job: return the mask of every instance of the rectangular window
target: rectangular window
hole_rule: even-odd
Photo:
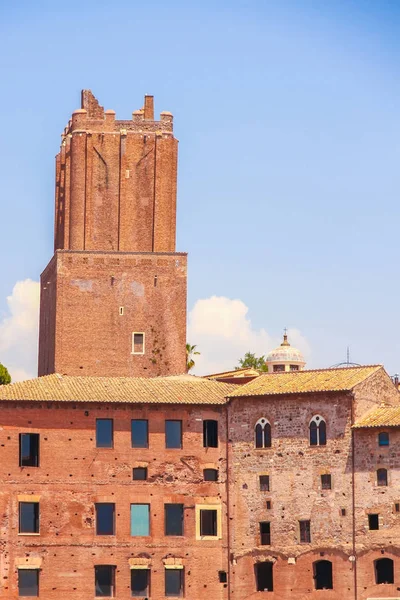
[[[19,451],[20,459],[19,466],[24,467],[39,467],[39,434],[21,433],[19,436],[20,453]]]
[[[39,597],[39,569],[18,569],[18,595],[21,597]]]
[[[19,533],[31,533],[39,534],[39,502],[19,502]]]
[[[271,545],[271,539],[270,522],[260,522],[260,541],[261,545]]]
[[[285,366],[283,365],[273,365],[273,372],[281,372],[285,371]]]
[[[218,481],[218,469],[208,468],[209,469],[204,469],[203,474],[205,482],[206,481]]]
[[[269,561],[261,562],[255,564],[256,583],[257,591],[266,592],[273,592],[273,563]]]
[[[213,509],[201,509],[200,512],[200,536],[206,536],[215,537],[218,535],[217,528],[217,510]]]
[[[132,448],[148,448],[148,420],[140,419],[136,419],[131,421],[131,442]]]
[[[145,334],[143,333],[134,332],[133,334],[132,332],[132,354],[144,354],[145,348],[144,342]]]
[[[182,448],[182,420],[165,420],[165,444],[167,449],[172,449],[176,448],[178,449]]]
[[[183,597],[183,593],[184,575],[183,569],[165,569],[165,597]]]
[[[331,490],[331,475],[329,474],[322,474],[321,477],[321,489],[324,490]]]
[[[301,520],[303,521],[299,521],[300,535],[300,542],[303,543],[311,543],[311,537],[310,520]]]
[[[368,519],[369,529],[372,530],[379,530],[379,515],[377,514],[370,514],[368,515]]]
[[[267,500],[266,503],[266,507],[269,511],[272,507],[272,503],[271,500]]]
[[[150,596],[150,569],[131,569],[131,595],[134,597],[146,597]]]
[[[165,504],[165,536],[183,536],[183,526],[184,508],[183,504]]]
[[[259,478],[259,487],[260,491],[270,491],[270,482],[269,475],[260,475]]]
[[[131,504],[131,536],[150,536],[150,504]]]
[[[115,535],[115,503],[95,503],[96,515],[96,535]]]
[[[133,480],[147,480],[147,468],[145,467],[137,467],[133,468]]]
[[[115,566],[109,565],[96,565],[95,568],[95,597],[115,597]]]
[[[219,582],[222,583],[227,583],[227,572],[225,571],[220,571],[218,572],[219,578]]]
[[[214,420],[203,420],[203,446],[207,448],[207,447],[218,448],[218,421]]]
[[[341,511],[341,516],[346,516],[346,509],[342,508]]]
[[[394,508],[395,512],[398,512],[396,513],[400,512],[400,503],[395,503]]]
[[[96,419],[96,448],[113,448],[113,419]]]

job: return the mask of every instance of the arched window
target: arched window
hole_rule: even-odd
[[[333,589],[332,564],[329,560],[321,560],[313,563],[313,571],[314,575],[315,589],[320,590],[329,589]]]
[[[377,485],[380,486],[387,486],[388,484],[388,478],[387,469],[383,468],[379,468],[378,470],[377,468]]]
[[[387,432],[380,432],[378,435],[378,442],[379,446],[389,446],[389,433]]]
[[[311,420],[309,426],[309,433],[310,445],[313,446],[322,445],[326,445],[326,423],[324,419],[319,415],[315,415]]]
[[[257,422],[255,428],[255,448],[264,448],[271,447],[271,426],[267,419],[261,417]]]
[[[382,558],[374,561],[375,577],[376,584],[394,584],[394,564],[392,559],[386,558]]]

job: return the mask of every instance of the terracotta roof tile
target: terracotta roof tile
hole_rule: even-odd
[[[224,377],[241,377],[252,376],[256,377],[260,375],[262,371],[259,371],[251,367],[247,368],[243,368],[237,369],[231,371],[216,373],[203,376],[208,379],[216,379]]]
[[[269,373],[261,375],[250,382],[238,388],[236,387],[234,392],[228,397],[258,396],[288,394],[297,394],[317,392],[329,392],[350,391],[357,385],[382,368],[379,364],[373,366],[367,366],[343,368],[336,368],[273,373]]]
[[[64,376],[57,374],[53,374],[26,381],[0,386],[0,400],[50,401],[97,402],[148,403],[187,404],[226,404],[226,398],[236,387],[235,385],[218,382],[192,376],[183,376],[155,378],[99,377]]]
[[[393,427],[400,426],[400,406],[394,407],[381,406],[374,409],[357,420],[353,427],[356,428],[387,427]]]

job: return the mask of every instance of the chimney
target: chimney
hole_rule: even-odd
[[[145,95],[144,100],[144,119],[147,120],[153,120],[154,122],[154,97],[150,95]]]

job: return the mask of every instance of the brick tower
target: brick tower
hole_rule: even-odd
[[[40,333],[39,338],[39,376],[55,372],[72,375],[152,377],[186,372],[186,253],[175,253],[176,219],[177,142],[173,134],[173,116],[167,112],[161,113],[159,122],[154,120],[153,96],[145,96],[144,108],[133,113],[132,120],[115,120],[115,111],[103,109],[90,91],[82,91],[81,109],[75,111],[62,136],[61,149],[56,159],[55,238],[55,254],[41,276]]]

